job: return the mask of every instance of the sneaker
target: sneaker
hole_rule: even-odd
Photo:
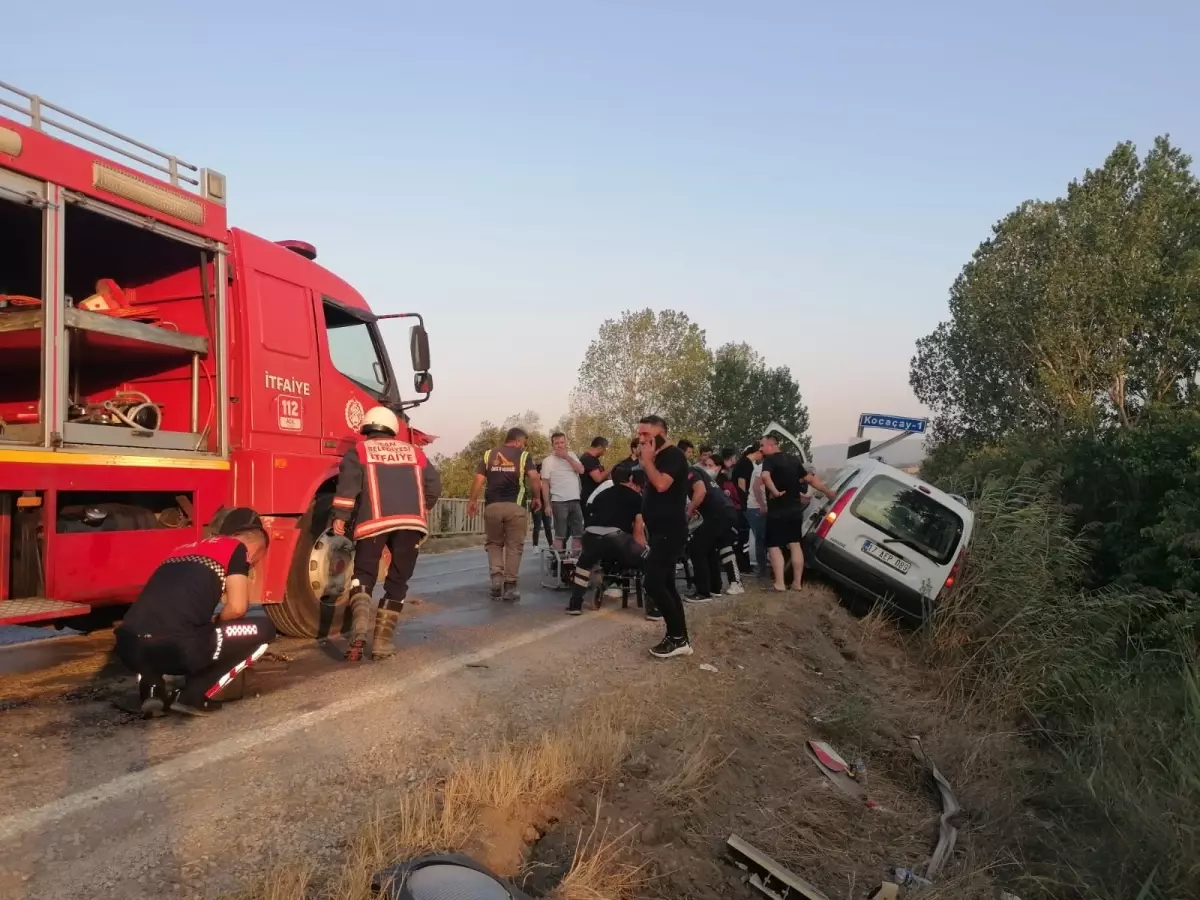
[[[502,599],[507,602],[515,602],[519,601],[521,596],[516,584],[505,585],[502,596]]]
[[[139,679],[138,683],[141,715],[146,719],[158,717],[164,714],[171,704],[172,696],[168,690],[163,676],[150,676]]]
[[[663,621],[663,614],[657,609],[648,605],[645,607],[645,619],[654,622],[659,622]]]
[[[730,595],[741,595],[745,593],[744,586],[739,582],[735,582],[726,589],[725,594]]]
[[[192,716],[207,716],[221,709],[222,705],[221,701],[206,698],[202,698],[197,701],[176,696],[171,703],[171,709]]]
[[[712,602],[716,597],[712,594],[697,594],[689,594],[683,598],[686,603],[699,604]]]
[[[650,649],[650,653],[657,658],[665,659],[680,656],[687,656],[692,655],[693,649],[687,638],[675,638],[668,636],[657,645]]]

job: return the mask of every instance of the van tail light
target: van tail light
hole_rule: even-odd
[[[965,544],[956,556],[955,560],[938,596],[943,596],[951,591],[957,582],[960,574],[961,569],[965,563],[966,549]]]
[[[838,496],[833,505],[817,526],[815,535],[820,538],[825,538],[834,523],[856,493],[857,488],[850,488]]]

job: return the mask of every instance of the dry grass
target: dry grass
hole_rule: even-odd
[[[635,734],[641,723],[639,708],[629,706],[619,695],[594,700],[562,728],[549,731],[527,744],[508,740],[468,759],[452,761],[442,776],[418,784],[389,803],[378,805],[348,847],[341,870],[325,884],[316,883],[310,867],[277,867],[259,884],[239,896],[239,900],[369,900],[371,875],[392,863],[431,852],[471,850],[498,823],[515,828],[518,841],[535,809],[558,798],[570,785],[609,781],[628,754]],[[594,835],[582,844],[562,887],[561,900],[590,900],[603,897],[618,900],[627,894],[611,891],[631,889],[638,880],[640,869],[622,864],[618,858],[625,836],[611,841]]]
[[[653,794],[660,802],[675,806],[694,808],[701,806],[718,770],[733,757],[735,750],[721,756],[714,745],[716,741],[712,732],[695,729],[683,741],[683,750],[678,764],[667,776],[652,783],[651,788]]]
[[[585,837],[581,834],[568,871],[552,894],[552,900],[623,900],[632,896],[647,879],[646,864],[634,865],[627,860],[632,843],[633,827],[612,839],[599,830],[600,804],[598,804],[591,832]]]

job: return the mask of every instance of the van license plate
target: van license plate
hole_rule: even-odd
[[[865,540],[862,546],[863,552],[881,561],[900,572],[907,575],[912,565],[907,561],[900,558],[871,540]]]

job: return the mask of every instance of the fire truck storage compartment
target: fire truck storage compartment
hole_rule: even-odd
[[[192,524],[193,494],[171,491],[58,491],[56,497],[56,531],[60,534],[84,534],[119,531],[139,531],[182,528]]]
[[[43,561],[45,557],[44,536],[41,529],[43,496],[36,492],[1,491],[0,496],[0,602],[11,599],[23,599],[44,596],[44,582]]]
[[[64,211],[66,308],[63,352],[67,355],[67,415],[62,438],[66,444],[103,445],[177,451],[214,452],[217,446],[217,354],[213,352],[216,318],[213,254],[162,232],[162,227],[140,227],[76,201],[67,203]]]
[[[95,606],[133,602],[153,571],[171,551],[199,536],[196,528],[98,532],[86,534],[61,533],[50,535],[53,563],[47,574],[47,596],[66,601],[85,603]]]
[[[42,371],[42,323],[44,212],[39,206],[18,202],[16,194],[0,189],[0,444],[23,443],[40,444],[43,437],[40,410]]]

